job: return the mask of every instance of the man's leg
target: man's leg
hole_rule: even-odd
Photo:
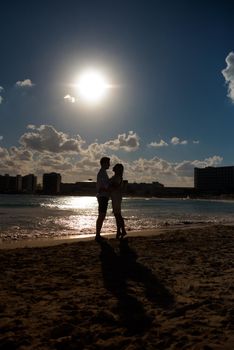
[[[98,200],[98,210],[99,214],[96,223],[96,238],[100,238],[101,237],[100,235],[103,223],[106,216],[107,209],[108,205],[108,198],[104,197],[99,197]]]
[[[100,237],[100,234],[102,227],[106,214],[107,213],[99,213],[96,223],[96,237]]]

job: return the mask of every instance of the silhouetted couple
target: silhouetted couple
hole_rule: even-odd
[[[98,211],[98,217],[96,223],[96,240],[102,239],[100,235],[104,219],[105,219],[107,211],[109,198],[111,198],[113,211],[116,221],[116,225],[117,229],[116,238],[118,239],[123,238],[126,234],[125,225],[124,220],[121,213],[122,191],[123,179],[123,174],[124,168],[122,164],[116,164],[113,168],[114,175],[110,178],[108,177],[107,170],[110,166],[110,158],[106,157],[102,157],[100,161],[101,167],[97,175],[97,189]]]

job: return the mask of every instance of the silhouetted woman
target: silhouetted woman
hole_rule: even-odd
[[[122,192],[123,182],[123,174],[124,168],[122,164],[117,164],[113,167],[114,175],[114,176],[110,178],[109,189],[110,187],[110,196],[111,196],[113,212],[116,220],[117,231],[116,238],[122,238],[128,233],[126,233],[124,220],[121,213]]]

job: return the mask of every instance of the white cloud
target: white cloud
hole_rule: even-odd
[[[3,136],[0,135],[0,141],[4,140],[3,139]]]
[[[175,166],[175,170],[178,175],[183,176],[188,176],[192,177],[194,172],[194,168],[197,167],[202,168],[210,166],[214,166],[219,165],[222,163],[223,158],[219,156],[212,156],[214,157],[210,157],[203,160],[185,161],[183,161],[179,163]]]
[[[148,147],[153,147],[157,148],[162,147],[167,147],[168,145],[168,143],[167,143],[163,140],[161,138],[160,142],[155,142],[157,141],[153,142],[152,141],[149,145],[148,143]]]
[[[27,129],[33,129],[31,130],[36,129],[36,126],[32,124],[28,124],[27,127]]]
[[[8,154],[8,152],[6,148],[4,148],[0,147],[0,158],[5,158]]]
[[[50,154],[42,154],[38,162],[38,167],[46,172],[47,171],[51,171],[53,168],[53,171],[64,173],[65,172],[69,172],[73,167],[73,166],[72,162],[69,162],[69,158],[67,159],[62,155],[56,154],[58,155]]]
[[[186,140],[181,140],[177,137],[175,136],[171,138],[170,143],[173,145],[184,145],[188,144],[188,141]],[[161,139],[160,142],[150,142],[152,143],[148,144],[148,147],[152,147],[156,148],[163,147],[167,147],[168,145],[168,143]],[[193,140],[192,143],[194,144],[198,144],[201,142],[198,140]]]
[[[0,92],[1,94],[4,90],[4,89],[1,85],[0,87]],[[0,96],[0,105],[3,101],[3,98],[4,97]]]
[[[53,126],[49,125],[42,125],[37,128],[32,125],[28,125],[33,131],[25,133],[21,137],[19,142],[23,146],[32,150],[40,152],[47,152],[45,151],[56,153],[60,153],[79,152],[82,143],[85,143],[78,134],[76,138],[71,138],[66,134],[62,132],[57,131]]]
[[[104,146],[105,148],[117,151],[118,150],[123,150],[129,152],[136,151],[139,147],[139,139],[140,139],[138,135],[132,131],[128,131],[130,132],[127,134],[125,133],[118,135],[117,139],[112,140],[105,142]]]
[[[68,94],[65,96],[64,95],[64,99],[68,101],[68,102],[75,103],[76,101],[75,97],[72,96]]]
[[[129,165],[126,169],[126,175],[130,182],[147,182],[158,181],[165,185],[179,185],[180,178],[178,178],[174,167],[176,166],[172,163],[157,157],[153,157],[155,158],[149,159],[139,158],[139,159],[129,163]],[[192,185],[192,181],[190,178],[190,182]],[[184,185],[184,181],[180,181]]]
[[[222,161],[222,157],[218,156],[214,156],[201,160],[195,160],[187,161],[185,160],[178,163],[174,163],[157,157],[150,159],[138,158],[140,159],[128,163],[125,173],[130,181],[141,182],[147,182],[158,181],[162,183],[167,186],[193,186],[194,177],[194,168],[197,167],[215,166],[219,165]]]
[[[215,155],[215,156],[207,158],[202,161],[198,160],[193,161],[193,165],[196,167],[204,168],[204,167],[220,165],[222,162],[223,158],[219,156]]]
[[[227,67],[226,68],[222,70],[222,73],[228,86],[228,96],[232,101],[234,104],[234,52],[230,52],[226,58]]]
[[[94,161],[94,160],[99,161],[100,157],[105,156],[103,155],[108,155],[107,153],[111,151],[117,151],[121,150],[126,152],[130,152],[135,151],[138,149],[139,145],[139,136],[135,133],[131,130],[127,135],[126,133],[118,135],[116,139],[111,140],[107,141],[104,143],[98,143],[97,141],[91,144],[86,148],[81,148],[80,151],[80,156],[88,158]]]
[[[185,145],[189,142],[186,140],[181,140],[177,137],[175,136],[173,137],[172,137],[170,142],[172,143],[170,144],[177,145]]]
[[[22,148],[18,148],[14,146],[9,149],[9,155],[14,159],[16,159],[20,161],[32,161],[33,159],[33,153],[29,150]]]
[[[136,174],[139,173],[145,173],[150,172],[151,175],[156,172],[158,173],[162,173],[164,174],[173,172],[173,168],[171,163],[163,159],[156,157],[153,158],[148,160],[148,159],[141,158],[137,159],[139,160],[133,161],[134,168],[135,166],[134,172],[134,174],[136,170]]]
[[[30,79],[26,79],[22,81],[17,81],[15,84],[16,87],[33,87],[35,84],[34,85]]]
[[[80,155],[85,158],[89,158],[92,161],[98,161],[102,156],[107,155],[106,152],[105,148],[103,144],[98,144],[100,143],[96,142],[91,144],[86,148],[81,148],[80,151]]]
[[[4,174],[7,173],[11,175],[21,174],[22,175],[34,172],[34,166],[33,153],[28,150],[26,150],[20,147],[11,147],[9,150],[5,148],[0,148],[0,160],[1,158],[0,167],[0,174]]]

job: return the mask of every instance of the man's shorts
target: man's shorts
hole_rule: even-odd
[[[98,209],[99,213],[106,214],[107,211],[109,198],[107,197],[102,196],[97,198],[98,200]]]

